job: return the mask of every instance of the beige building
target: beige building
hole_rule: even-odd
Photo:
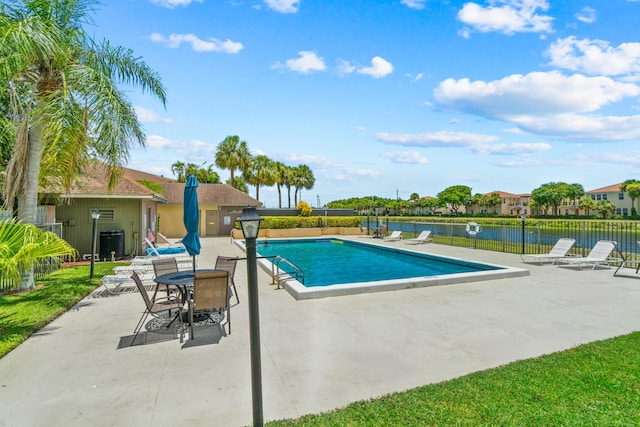
[[[586,191],[586,196],[597,202],[601,200],[607,200],[613,203],[616,207],[615,215],[630,216],[632,209],[632,201],[627,192],[623,192],[619,189],[622,183],[607,186],[588,191]]]
[[[199,235],[203,237],[210,236],[229,235],[235,224],[236,220],[241,214],[243,208],[248,206],[255,207],[261,206],[261,202],[226,184],[199,184],[197,190],[200,213]],[[167,203],[158,205],[158,230],[167,237],[174,238],[182,238],[186,233],[183,220],[184,183],[161,183],[164,190],[163,195]]]
[[[490,196],[493,194],[498,194],[502,200],[500,204],[491,206],[483,206],[473,205],[467,208],[467,212],[470,214],[478,213],[485,214],[510,215],[519,216],[523,214],[530,215],[531,213],[529,206],[531,199],[531,194],[515,194],[502,191],[492,191],[483,195]]]

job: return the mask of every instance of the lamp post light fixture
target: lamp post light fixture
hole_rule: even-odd
[[[262,218],[258,214],[255,208],[249,207],[243,209],[242,214],[238,219],[240,223],[245,241],[247,264],[249,320],[252,389],[253,426],[263,427],[263,420],[262,392],[259,317],[258,295],[257,280],[257,266],[256,243]]]
[[[93,222],[92,237],[92,248],[90,264],[90,278],[93,278],[94,274],[94,266],[96,250],[97,228],[97,221],[100,216],[100,211],[94,208],[91,212],[91,217]]]

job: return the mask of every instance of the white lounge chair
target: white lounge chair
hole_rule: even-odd
[[[156,235],[166,242],[164,243],[170,247],[183,247],[182,241],[180,240],[174,242],[170,241],[170,239],[163,234],[157,230]],[[160,244],[159,243],[156,238],[156,244]]]
[[[402,239],[402,236],[401,231],[393,231],[391,235],[384,237],[384,240],[387,241],[398,241]]]
[[[616,249],[617,243],[613,241],[599,240],[594,246],[586,257],[566,257],[557,259],[557,266],[578,266],[580,269],[583,266],[591,266],[593,270],[597,265],[605,265],[608,263],[610,254]]]
[[[560,238],[556,243],[550,251],[549,253],[541,254],[522,254],[521,257],[523,262],[538,262],[540,265],[544,262],[552,261],[552,265],[559,259],[567,257],[568,251],[572,248],[575,243],[575,239],[567,238]]]
[[[430,237],[431,233],[431,230],[423,230],[418,237],[404,240],[406,244],[417,244],[428,243],[433,241],[433,238]]]

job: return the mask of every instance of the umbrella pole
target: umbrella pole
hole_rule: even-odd
[[[195,274],[196,268],[196,255],[193,255],[193,260],[192,264],[193,274]]]

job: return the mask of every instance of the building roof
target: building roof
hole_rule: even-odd
[[[595,193],[616,192],[620,192],[620,187],[623,183],[617,183],[619,184],[608,185],[610,186],[602,187],[597,189],[586,191],[586,193]]]
[[[166,182],[178,182],[174,179],[145,172],[123,167],[123,174],[129,178],[135,181],[145,180],[153,182],[161,183]]]
[[[484,194],[487,196],[489,196],[496,193],[500,195],[500,197],[508,198],[511,197],[529,197],[532,195],[527,193],[519,194],[515,194],[507,192],[496,190],[498,191],[492,191]]]
[[[131,169],[123,168],[123,173],[113,189],[108,189],[108,184],[107,169],[106,165],[97,161],[88,163],[89,164],[64,196],[70,198],[135,198],[152,199],[163,202],[167,202],[164,198],[150,189],[136,181],[132,176],[136,176],[136,174],[131,173]]]
[[[246,194],[226,184],[198,184],[197,191],[199,204],[204,205],[233,206],[245,206],[260,207],[262,203]],[[164,189],[164,196],[167,200],[169,204],[178,204],[182,205],[184,201],[184,191],[185,183],[160,183]]]

